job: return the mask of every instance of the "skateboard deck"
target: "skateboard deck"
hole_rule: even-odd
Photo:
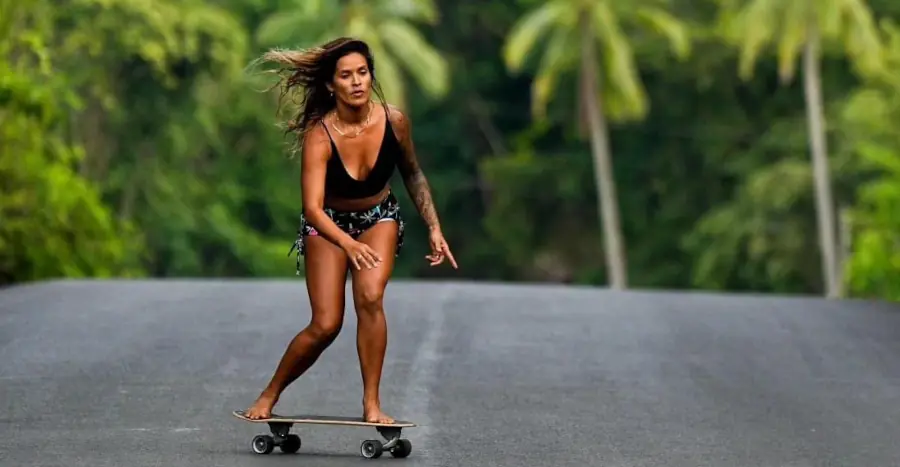
[[[378,440],[364,440],[360,447],[361,455],[366,458],[379,458],[385,450],[390,452],[392,456],[399,458],[406,458],[411,452],[411,444],[409,440],[401,438],[402,428],[409,428],[417,426],[413,422],[397,420],[390,424],[366,422],[362,417],[334,416],[307,414],[280,415],[273,413],[270,418],[262,419],[249,419],[244,410],[234,410],[231,414],[238,419],[252,423],[266,423],[269,427],[272,435],[258,435],[253,438],[251,445],[253,451],[258,454],[270,454],[277,445],[283,453],[296,453],[301,448],[301,441],[300,436],[289,431],[294,424],[311,424],[345,426],[374,427],[385,438],[386,442],[382,442]]]

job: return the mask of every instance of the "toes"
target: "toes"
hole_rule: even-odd
[[[266,418],[269,418],[269,415],[267,414],[256,411],[248,411],[247,414],[247,418],[254,420],[258,420]]]

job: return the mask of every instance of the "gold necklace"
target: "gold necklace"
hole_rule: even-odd
[[[334,115],[334,120],[332,123],[332,127],[342,136],[352,138],[359,136],[362,132],[367,127],[370,122],[371,113],[371,101],[368,105],[368,110],[365,121],[362,125],[358,127],[356,133],[351,136],[342,132],[337,126],[335,122],[339,120],[339,116],[336,109]]]

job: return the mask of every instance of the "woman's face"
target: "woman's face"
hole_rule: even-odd
[[[366,105],[369,100],[372,80],[370,71],[365,57],[356,51],[340,58],[337,63],[331,87],[336,99],[352,107],[360,107]]]

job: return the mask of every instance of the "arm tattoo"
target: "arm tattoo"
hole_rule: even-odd
[[[427,179],[418,163],[411,135],[411,123],[407,117],[395,109],[394,110],[395,119],[393,123],[399,134],[399,139],[402,152],[398,166],[408,192],[413,200],[419,213],[430,229],[440,229],[440,224]]]

